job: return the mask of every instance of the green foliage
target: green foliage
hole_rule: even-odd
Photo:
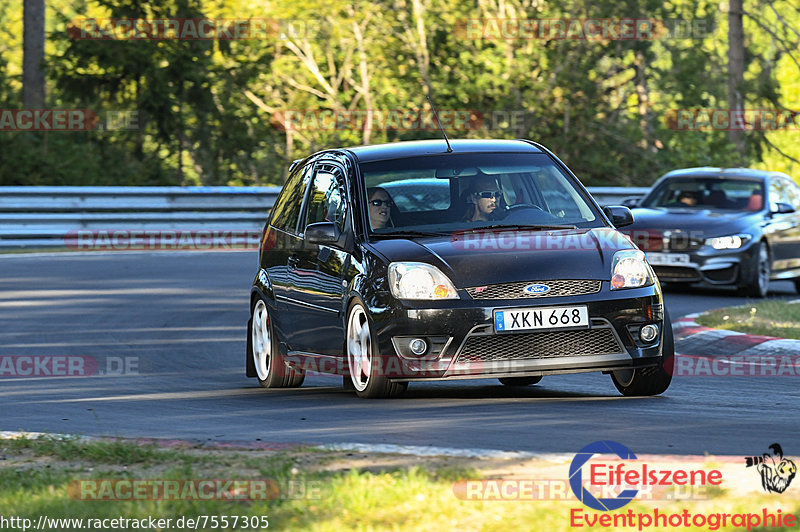
[[[680,109],[727,107],[727,15],[724,2],[677,0],[568,1],[559,3],[503,2],[447,2],[443,0],[318,1],[302,0],[265,5],[241,0],[47,0],[48,107],[136,112],[137,129],[81,132],[3,132],[0,136],[0,184],[171,185],[280,184],[290,161],[326,147],[438,137],[438,131],[371,128],[286,128],[286,111],[429,110],[426,96],[431,96],[440,110],[470,110],[480,118],[466,130],[450,130],[451,137],[532,138],[550,147],[588,184],[647,185],[666,170],[695,165],[732,166],[738,159],[725,131],[676,131],[669,115]],[[743,90],[747,108],[799,108],[800,100],[798,37],[800,14],[788,0],[763,0],[746,6],[745,26],[747,55]],[[281,20],[280,32],[252,40],[76,40],[73,22],[81,17],[162,19],[166,18],[259,19]],[[463,32],[465,21],[585,19],[675,20],[696,24],[693,35],[669,35],[643,40],[474,37]],[[20,107],[22,0],[0,7],[0,109]],[[800,156],[795,130],[747,133],[747,165],[786,171],[798,171]]]

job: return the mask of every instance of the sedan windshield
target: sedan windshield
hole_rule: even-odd
[[[543,229],[604,226],[602,218],[571,177],[564,172],[546,154],[501,153],[473,154],[440,155],[362,163],[360,167],[367,190],[365,201],[368,210],[369,228],[375,234],[436,234],[462,230],[496,227]]]
[[[756,211],[761,209],[763,205],[764,192],[762,182],[757,180],[684,177],[678,178],[666,179],[641,202],[640,207],[656,207],[723,210],[743,210]]]

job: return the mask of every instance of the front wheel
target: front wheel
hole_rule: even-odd
[[[665,311],[662,336],[663,345],[661,358],[657,366],[653,367],[628,369],[611,372],[612,381],[619,392],[626,396],[650,396],[660,394],[667,390],[671,383],[674,365],[674,338],[669,314]]]
[[[286,365],[278,349],[278,341],[274,334],[273,325],[265,302],[259,298],[253,307],[252,312],[250,339],[252,362],[254,366],[256,375],[261,386],[267,388],[285,388],[301,386],[304,380],[305,374]]]
[[[388,398],[401,396],[407,390],[408,382],[391,382],[387,377],[382,369],[381,357],[378,351],[367,312],[363,304],[359,301],[355,301],[350,307],[347,320],[345,348],[351,382],[358,396],[364,398]]]
[[[751,272],[746,278],[740,288],[744,291],[745,295],[757,298],[763,298],[767,296],[771,272],[771,260],[769,250],[765,242],[761,241],[757,245],[754,253],[755,259],[754,267]]]

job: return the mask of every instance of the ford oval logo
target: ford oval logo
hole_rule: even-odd
[[[531,284],[523,288],[524,292],[530,294],[544,294],[550,291],[550,286],[543,284]]]

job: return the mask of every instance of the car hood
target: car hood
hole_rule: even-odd
[[[756,223],[761,216],[757,213],[736,211],[732,212],[721,211],[673,208],[637,208],[632,210],[634,217],[635,223],[625,228],[624,233],[631,234],[635,230],[674,231],[679,231],[691,234],[696,233],[701,237],[713,237],[736,233]]]
[[[610,265],[614,252],[623,249],[636,249],[626,237],[611,228],[535,231],[486,230],[454,233],[446,236],[388,239],[371,242],[373,248],[390,262],[406,261],[423,262],[438,266],[459,288],[510,282],[564,279],[590,279],[607,280],[610,275]]]

